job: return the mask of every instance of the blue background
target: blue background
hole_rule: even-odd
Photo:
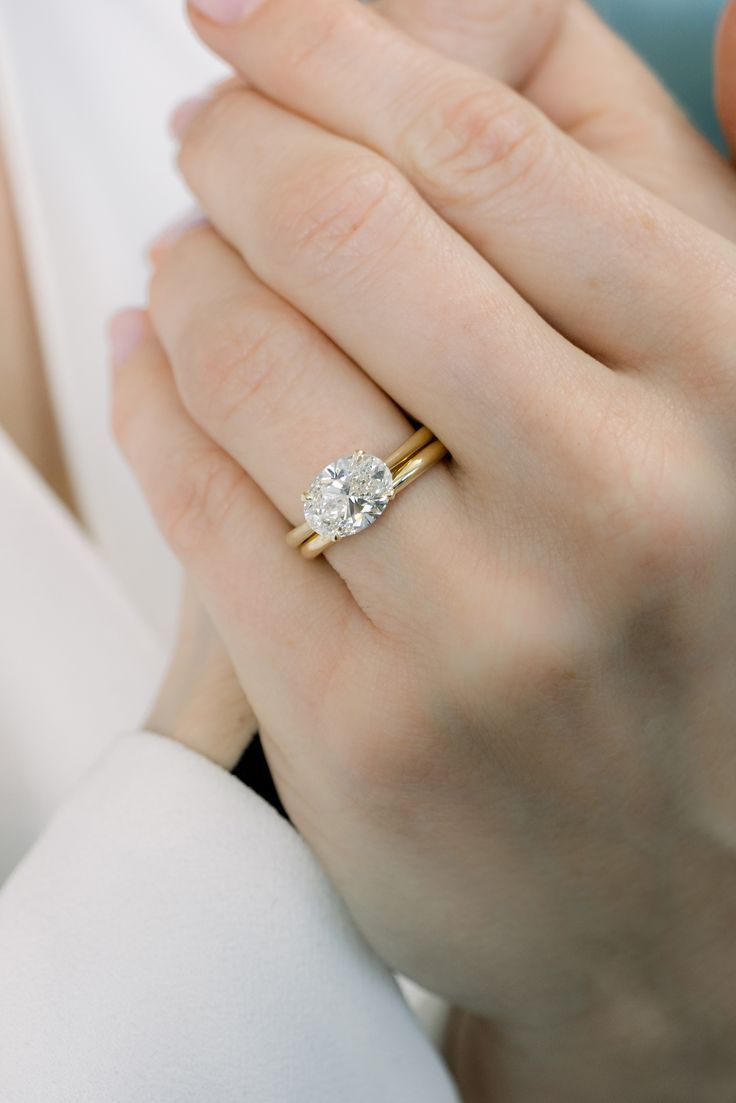
[[[710,137],[721,144],[720,134],[714,111],[712,90],[713,76],[712,60],[714,35],[724,0],[593,0],[593,5],[606,20],[631,42],[659,73],[681,102],[694,122]]]

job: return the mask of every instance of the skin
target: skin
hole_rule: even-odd
[[[229,770],[235,766],[257,729],[257,721],[233,670],[228,654],[212,624],[211,620],[198,598],[191,581],[187,580],[183,591],[177,646],[147,725],[152,730],[175,739]]]
[[[373,7],[417,40],[518,88],[571,136],[621,170],[731,238],[736,238],[736,180],[710,145],[695,132],[670,96],[633,52],[587,5],[558,0],[518,0],[513,4],[496,0],[382,0]],[[168,676],[148,723],[157,730],[174,736],[229,769],[236,763],[252,733],[252,723],[243,724],[233,685],[239,685],[218,635],[190,585],[183,599],[182,630]],[[726,8],[718,47],[717,92],[725,133],[731,133],[733,95],[730,59],[736,52],[733,32],[735,5]],[[196,702],[208,699],[211,724],[206,727],[181,718],[199,715],[199,704],[191,710],[193,656],[204,651],[211,657],[207,667],[218,671],[212,684],[198,677]],[[179,226],[152,249],[153,262],[180,233]],[[197,643],[189,638],[196,625]]]
[[[731,362],[736,263],[732,244],[589,157],[502,87],[421,52],[367,13],[333,16],[338,6],[273,0],[241,28],[225,31],[197,21],[198,30],[278,106],[251,90],[231,90],[201,112],[185,134],[182,168],[216,228],[189,232],[161,255],[152,290],[153,325],[118,375],[116,429],[167,536],[193,577],[256,711],[282,798],[348,901],[358,924],[388,961],[473,1012],[454,1039],[467,1097],[518,1100],[731,1100],[736,1080],[733,1066],[734,758],[730,739],[734,700],[734,404]],[[391,449],[408,429],[392,400],[428,422],[450,446],[454,462],[418,483],[370,534],[332,549],[327,563],[305,564],[281,543],[289,522],[299,521],[298,493],[325,460],[365,439],[378,453]],[[339,87],[340,70],[354,78],[395,50],[383,112]],[[301,35],[319,45],[295,64]]]
[[[567,133],[625,173],[731,238],[736,238],[735,178],[715,151],[695,132],[677,105],[639,58],[586,4],[559,0],[518,0],[513,4],[500,0],[379,0],[372,6],[413,38],[518,88]],[[220,639],[190,585],[183,597],[182,632],[168,675],[149,722],[153,728],[177,737],[229,769],[235,764],[250,737],[252,724],[242,725],[236,693],[224,689],[226,670],[231,684],[238,683]],[[734,95],[731,60],[736,54],[736,3],[727,4],[717,45],[716,94],[725,134],[733,133]],[[193,655],[205,651],[212,657],[209,667],[218,671],[209,700],[211,729],[181,720],[192,695]],[[179,225],[151,249],[153,262],[182,231]],[[196,698],[200,701],[205,684],[200,676]],[[196,645],[189,637],[195,625],[198,638]]]
[[[515,87],[560,127],[589,149],[675,205],[732,238],[736,237],[736,215],[734,211],[734,175],[712,148],[695,130],[642,60],[584,3],[574,0],[396,0],[385,0],[374,7],[418,40]],[[736,99],[733,89],[733,4],[726,6],[719,46],[718,92],[722,118],[729,132]]]

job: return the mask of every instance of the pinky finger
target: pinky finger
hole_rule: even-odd
[[[111,325],[115,365],[113,425],[117,439],[138,480],[163,535],[191,577],[231,655],[237,674],[262,726],[298,733],[308,695],[320,680],[316,664],[328,667],[345,644],[344,633],[368,626],[338,575],[325,563],[308,563],[284,543],[289,525],[242,468],[193,422],[181,403],[166,356],[143,311],[125,311]]]

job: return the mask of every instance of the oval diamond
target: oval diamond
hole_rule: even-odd
[[[316,476],[304,498],[304,519],[316,533],[331,539],[338,539],[358,533],[373,523],[382,515],[393,495],[393,478],[387,465],[377,457],[358,451],[351,456],[340,458],[326,467]]]

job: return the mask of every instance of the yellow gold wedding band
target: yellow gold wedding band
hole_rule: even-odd
[[[422,427],[384,461],[361,450],[328,464],[314,479],[304,498],[305,522],[291,530],[286,539],[290,546],[299,549],[304,558],[315,559],[334,542],[365,530],[379,518],[395,496],[447,455],[447,449],[427,427]]]

